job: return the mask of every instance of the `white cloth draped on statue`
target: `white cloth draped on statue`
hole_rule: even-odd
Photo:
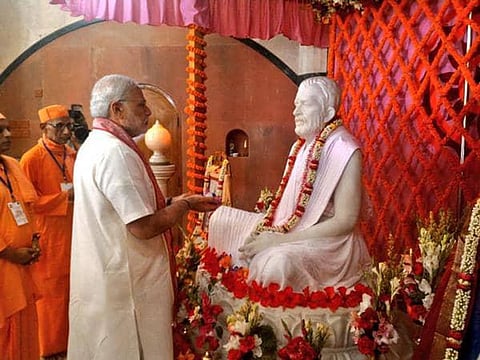
[[[266,249],[257,254],[248,265],[249,269],[249,281],[255,280],[265,286],[271,283],[277,283],[283,288],[290,285],[297,292],[308,286],[312,290],[322,289],[327,286],[352,286],[360,280],[362,266],[369,261],[368,251],[363,238],[357,230],[344,236],[327,237],[319,239],[315,238],[284,244]],[[333,207],[331,203],[333,193],[348,162],[358,145],[351,135],[341,126],[329,136],[322,151],[313,192],[304,215],[292,232],[300,231],[314,225],[323,217],[332,216]],[[219,207],[211,217],[209,227],[209,245],[218,251],[232,254],[233,263],[242,266],[247,265],[239,259],[238,249],[262,218],[262,214],[253,213],[231,208]],[[274,225],[285,221],[293,212],[301,185],[304,170],[311,144],[305,144],[300,150],[295,165],[274,219]]]

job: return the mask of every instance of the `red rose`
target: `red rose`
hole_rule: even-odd
[[[278,355],[281,359],[286,360],[314,360],[318,357],[311,345],[302,337],[295,337],[284,347],[278,351]]]
[[[216,277],[219,272],[220,272],[220,268],[217,257],[216,250],[212,248],[209,248],[205,249],[202,255],[202,259],[203,267],[210,273],[212,277]]]
[[[377,312],[370,307],[369,307],[362,313],[358,321],[361,328],[367,331],[372,330],[374,325],[378,323],[378,317]]]
[[[360,352],[361,353],[367,355],[372,355],[374,354],[375,344],[373,340],[366,336],[362,336],[358,339],[357,344],[358,348]]]
[[[255,347],[255,340],[253,336],[247,336],[245,337],[240,339],[240,350],[243,352],[241,353],[246,353],[254,349]]]
[[[228,360],[241,360],[243,354],[240,350],[236,349],[233,349],[229,350],[227,357]]]
[[[425,307],[423,305],[411,304],[412,305],[407,305],[407,313],[411,319],[415,320],[419,320],[425,318],[427,311]]]
[[[321,308],[326,308],[328,303],[328,299],[326,294],[324,291],[318,290],[320,291],[314,291],[311,295],[311,303],[310,307],[313,309],[320,307]]]
[[[419,276],[421,276],[423,273],[423,267],[422,263],[417,261],[414,265],[413,267],[413,271],[414,275]]]

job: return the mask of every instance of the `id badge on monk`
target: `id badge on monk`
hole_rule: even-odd
[[[17,202],[10,202],[8,203],[8,207],[10,210],[15,220],[17,225],[20,226],[28,223],[28,220],[20,202],[16,201]]]
[[[61,191],[68,191],[73,188],[73,183],[63,183],[59,184],[61,185]]]

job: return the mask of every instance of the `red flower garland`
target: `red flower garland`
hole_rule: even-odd
[[[218,256],[215,249],[211,248],[206,248],[202,255],[202,261],[203,267],[212,277],[216,279],[220,278],[221,284],[236,298],[241,299],[247,297],[252,301],[260,303],[263,307],[273,307],[294,308],[298,306],[307,307],[311,309],[315,309],[320,308],[329,309],[333,312],[340,308],[349,308],[358,306],[362,300],[362,295],[365,293],[372,295],[372,290],[363,284],[357,284],[349,291],[344,287],[335,288],[333,287],[327,287],[322,290],[312,291],[307,287],[301,292],[294,292],[291,287],[287,287],[281,291],[278,284],[271,284],[266,287],[260,285],[255,281],[247,285],[248,269],[240,267],[232,268],[227,259],[231,259],[228,255],[224,253]]]
[[[275,232],[286,233],[296,226],[304,214],[305,209],[310,199],[316,178],[319,161],[323,147],[329,135],[337,128],[342,125],[342,121],[338,119],[325,126],[321,133],[316,136],[314,144],[310,150],[307,161],[308,165],[304,171],[301,190],[298,196],[296,206],[294,212],[284,224],[273,226],[274,216],[292,172],[299,150],[305,143],[305,139],[299,138],[295,144],[288,158],[286,167],[274,199],[271,203],[262,221],[257,226],[255,231],[258,233],[265,231],[271,231]]]

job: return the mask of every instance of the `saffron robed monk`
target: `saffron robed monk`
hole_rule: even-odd
[[[94,118],[92,131],[78,152],[74,174],[75,197],[72,248],[70,304],[70,331],[68,349],[68,359],[125,360],[173,360],[173,347],[172,330],[174,295],[174,277],[171,248],[172,237],[170,230],[189,210],[200,211],[214,211],[219,205],[218,199],[191,194],[180,194],[167,203],[156,181],[152,171],[133,139],[147,130],[150,111],[142,92],[134,80],[126,76],[113,74],[105,76],[96,82],[91,92],[90,111]]]
[[[276,282],[282,289],[289,286],[296,291],[301,291],[308,286],[312,290],[319,290],[329,286],[340,286],[351,287],[360,281],[362,268],[370,261],[365,241],[357,229],[357,225],[361,204],[361,153],[358,144],[336,116],[341,94],[336,82],[326,77],[315,77],[304,80],[299,86],[294,105],[295,131],[299,138],[292,146],[281,182],[274,200],[265,215],[222,206],[211,215],[209,227],[209,245],[220,251],[230,253],[235,264],[249,267],[249,280],[265,286]]]
[[[34,188],[15,159],[6,155],[11,145],[11,135],[6,117],[0,113],[0,359],[5,360],[39,360],[39,354],[37,328],[37,320],[35,308],[35,287],[31,276],[32,266],[41,256],[32,207],[37,198]]]
[[[25,173],[34,186],[39,197],[34,207],[37,224],[42,240],[42,256],[39,262],[33,266],[33,278],[41,296],[36,302],[39,330],[40,356],[45,359],[54,359],[58,356],[66,356],[68,333],[68,318],[69,284],[74,191],[73,186],[73,170],[76,153],[68,144],[72,135],[73,121],[69,116],[68,109],[62,105],[50,105],[39,110],[38,113],[42,135],[38,142],[23,155],[20,162]]]

